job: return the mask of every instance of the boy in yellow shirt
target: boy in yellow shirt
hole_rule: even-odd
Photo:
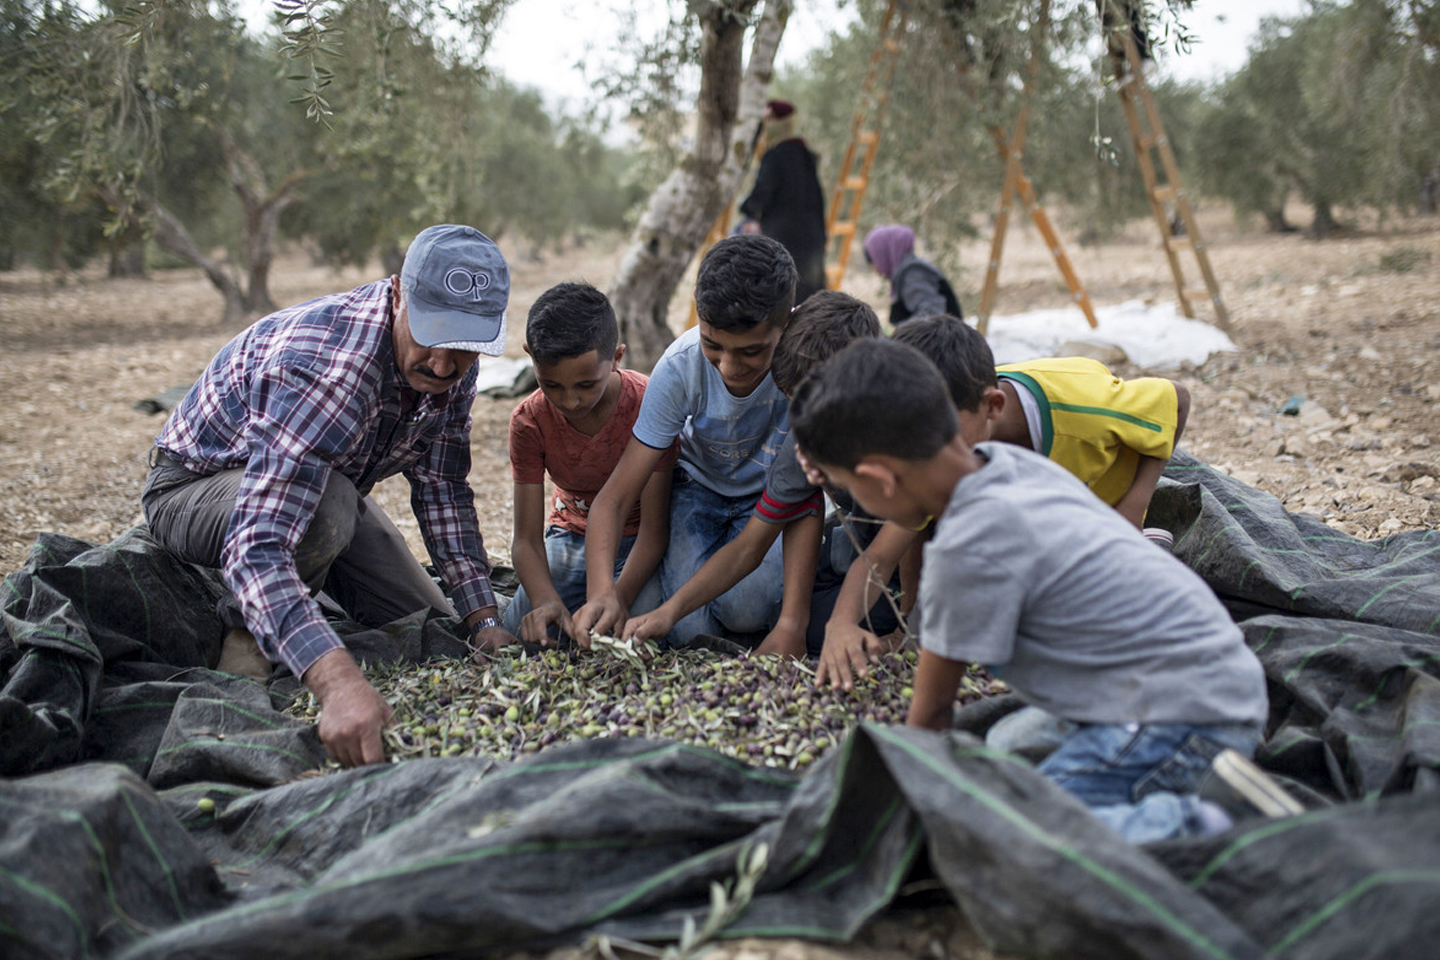
[[[1161,378],[1120,379],[1098,362],[1084,358],[1047,358],[996,367],[988,343],[980,333],[956,317],[940,315],[910,321],[897,330],[893,338],[918,349],[940,368],[958,415],[961,433],[968,445],[990,440],[1027,447],[1064,467],[1139,529],[1157,483],[1183,431],[1191,400],[1182,384]],[[864,554],[853,564],[828,623],[816,681],[848,689],[894,643],[858,626],[878,593],[874,584],[886,582],[903,559],[902,582],[906,584],[905,612],[913,601],[921,533],[887,523]]]

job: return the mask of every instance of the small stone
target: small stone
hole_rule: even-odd
[[[1382,536],[1389,536],[1400,532],[1405,529],[1406,525],[1403,521],[1398,518],[1392,516],[1380,524],[1378,528],[1378,533]]]
[[[1431,439],[1426,435],[1421,434],[1411,438],[1409,442],[1412,448],[1423,449],[1427,449],[1431,447],[1432,443]]]
[[[1426,464],[1411,462],[1393,462],[1383,470],[1381,476],[1387,482],[1402,482],[1411,481],[1423,476],[1434,476],[1436,469]]]
[[[1305,400],[1300,405],[1298,412],[1299,419],[1310,429],[1319,424],[1330,424],[1334,419],[1327,409],[1314,400]]]
[[[1372,435],[1364,434],[1357,434],[1351,436],[1345,445],[1346,449],[1355,452],[1378,450],[1381,445],[1379,439]]]
[[[1359,352],[1359,357],[1363,359],[1378,362],[1383,360],[1382,355],[1371,346],[1365,345]]]
[[[1413,495],[1421,495],[1434,492],[1437,486],[1437,481],[1435,477],[1427,475],[1416,478],[1408,484],[1407,491]]]

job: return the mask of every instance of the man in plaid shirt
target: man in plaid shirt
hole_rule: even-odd
[[[222,348],[167,422],[156,443],[142,501],[150,531],[165,547],[189,562],[219,567],[235,598],[231,626],[248,630],[267,661],[285,665],[314,692],[322,707],[318,731],[329,753],[346,767],[385,759],[380,733],[392,709],[366,680],[312,595],[322,589],[359,623],[377,626],[425,608],[464,618],[476,650],[492,650],[515,639],[501,627],[468,478],[477,354],[502,354],[509,287],[508,265],[492,241],[471,227],[441,224],[421,232],[410,246],[401,275],[301,304],[261,319]],[[375,483],[399,472],[410,481],[412,505],[428,550],[449,589],[451,602],[410,553],[401,533],[368,495]]]

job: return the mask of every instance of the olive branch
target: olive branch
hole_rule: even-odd
[[[737,875],[731,882],[712,881],[710,888],[710,908],[704,922],[697,927],[693,916],[686,915],[678,943],[661,949],[629,939],[602,934],[591,937],[585,946],[606,960],[620,960],[615,948],[661,960],[695,960],[722,929],[740,917],[748,908],[768,862],[768,846],[763,843],[743,846],[737,858]]]

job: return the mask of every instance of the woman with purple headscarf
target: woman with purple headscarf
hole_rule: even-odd
[[[962,318],[961,307],[951,285],[934,265],[914,255],[915,233],[907,226],[891,224],[874,228],[866,235],[863,245],[866,260],[878,272],[891,281],[891,307],[889,321],[893,328],[911,317],[946,313],[957,318]]]

